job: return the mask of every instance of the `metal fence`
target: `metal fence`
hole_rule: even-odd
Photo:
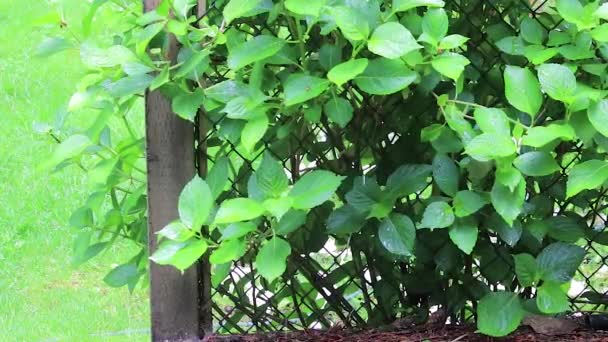
[[[426,315],[429,307],[441,305],[453,314],[451,320],[462,321],[475,317],[475,306],[469,304],[483,295],[484,288],[495,289],[506,279],[515,280],[510,246],[494,232],[486,231],[479,238],[494,242],[492,249],[475,251],[470,257],[456,257],[448,235],[435,232],[432,239],[426,236],[431,232],[418,231],[419,240],[428,255],[427,263],[435,266],[435,273],[408,263],[392,262],[376,257],[381,246],[364,235],[356,234],[348,241],[327,234],[326,223],[333,204],[327,203],[313,210],[304,226],[289,237],[292,249],[287,271],[277,283],[269,284],[255,272],[252,261],[257,251],[251,250],[239,261],[224,269],[212,268],[212,315],[218,333],[239,333],[317,328],[329,328],[333,326],[361,327],[415,315]],[[198,118],[206,129],[199,131],[198,154],[212,166],[217,157],[227,157],[231,164],[231,188],[218,200],[247,195],[247,180],[265,151],[281,161],[287,174],[295,181],[311,168],[331,170],[347,176],[373,175],[381,185],[394,168],[390,161],[395,154],[407,154],[405,159],[413,163],[428,163],[430,148],[418,141],[419,131],[415,117],[436,115],[436,103],[402,98],[396,94],[378,100],[363,96],[362,109],[377,119],[375,125],[362,127],[355,119],[343,130],[323,120],[314,126],[300,125],[289,115],[278,115],[259,145],[260,149],[255,157],[245,157],[231,131],[240,123],[226,117],[220,108],[209,110]],[[466,71],[478,98],[486,100],[481,104],[499,106],[504,103],[501,66],[507,64],[525,65],[525,58],[506,53],[499,41],[506,36],[517,35],[522,18],[532,18],[548,31],[563,24],[545,15],[550,1],[498,0],[448,0],[445,5],[451,17],[450,33],[458,33],[471,39],[462,51],[472,62]],[[595,201],[586,203],[584,212],[585,238],[578,241],[589,252],[570,289],[573,311],[594,310],[604,302],[608,287],[607,258],[608,233],[602,232],[606,226],[605,196]],[[574,145],[565,147],[560,158],[562,172],[541,182],[538,190],[529,190],[528,202],[541,201],[556,216],[573,204],[557,194],[556,187],[562,186],[569,163],[580,157],[581,146]],[[430,196],[430,186],[406,199],[399,210],[419,219],[426,199]],[[211,58],[211,67],[215,73],[206,81],[211,85],[225,80],[228,72],[223,61]],[[389,164],[367,169],[361,158],[369,154],[386,156]],[[220,24],[223,1],[216,1],[205,14],[212,23]],[[261,19],[254,27],[243,28],[238,21],[231,26],[247,35],[264,28],[265,22]],[[397,120],[394,113],[405,110],[409,115]],[[436,301],[430,293],[444,293],[442,300]],[[519,229],[520,239],[526,239],[527,230]],[[533,293],[524,291],[521,295],[531,297]]]

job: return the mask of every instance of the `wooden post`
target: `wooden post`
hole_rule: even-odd
[[[155,233],[171,221],[178,218],[177,204],[179,195],[184,186],[195,175],[193,125],[175,115],[171,109],[171,103],[158,91],[146,93],[146,151],[148,178],[148,220],[150,253],[155,252],[157,245],[157,237]],[[171,266],[162,266],[150,262],[150,294],[152,341],[198,341],[200,336],[199,299],[199,269],[193,266],[183,274]],[[172,38],[167,57],[174,61],[178,51],[177,42]],[[162,0],[144,0],[144,10],[149,11],[155,9]]]

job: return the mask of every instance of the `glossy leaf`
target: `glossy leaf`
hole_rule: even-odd
[[[238,70],[248,65],[272,56],[279,52],[285,44],[285,40],[267,35],[261,35],[255,37],[236,47],[228,56],[228,66],[234,70]]]
[[[264,207],[260,203],[255,200],[247,198],[237,198],[223,201],[221,204],[214,221],[215,224],[231,223],[251,220],[261,216],[265,211]]]
[[[392,214],[389,216],[382,220],[378,229],[378,237],[383,246],[391,253],[402,256],[408,256],[413,255],[416,233],[416,229],[411,219],[405,215],[397,214]]]
[[[417,73],[405,66],[401,61],[383,58],[379,58],[370,61],[368,66],[363,73],[355,78],[356,85],[362,90],[367,93],[375,95],[386,95],[395,93],[409,86],[418,77]]]
[[[479,331],[486,335],[498,337],[506,335],[514,331],[520,324],[524,316],[524,310],[518,297],[517,294],[509,292],[494,292],[486,294],[479,302],[478,307],[478,317],[477,326]]]
[[[309,100],[318,96],[324,92],[329,85],[329,81],[318,77],[301,74],[295,74],[288,77],[284,85],[285,95],[285,106],[291,106]]]
[[[423,48],[416,41],[409,30],[402,25],[396,22],[388,22],[376,28],[372,35],[368,41],[368,49],[375,54],[391,59],[399,58],[411,52]]]
[[[172,265],[182,271],[188,268],[192,265],[204,254],[207,249],[207,243],[203,240],[194,238],[183,242],[167,240],[160,244],[157,249],[150,258],[153,261],[161,265]]]
[[[447,203],[443,202],[433,202],[427,206],[424,212],[423,216],[422,221],[418,227],[418,229],[428,228],[432,230],[436,228],[446,228],[454,223],[455,217],[451,207]]]
[[[551,154],[540,151],[533,151],[521,155],[516,158],[513,163],[515,167],[521,171],[524,174],[528,176],[544,176],[549,175],[561,169]]]
[[[180,194],[178,204],[178,210],[181,221],[189,227],[193,229],[198,230],[204,224],[208,217],[214,204],[213,196],[209,187],[205,181],[196,175],[184,188]]]
[[[582,191],[595,189],[603,185],[608,179],[608,161],[600,160],[589,160],[576,165],[568,172],[567,191],[567,197],[571,197],[576,195]]]
[[[288,195],[293,199],[293,207],[297,209],[311,209],[321,204],[330,199],[342,182],[343,177],[324,170],[318,170],[306,174],[295,183]]]
[[[364,72],[368,65],[368,59],[364,58],[355,59],[339,64],[335,66],[328,72],[327,77],[329,80],[339,86],[341,86],[345,83],[353,79],[360,74]]]
[[[542,280],[561,283],[570,281],[583,259],[586,253],[583,248],[573,245],[560,242],[556,242],[544,248],[542,252],[537,257],[538,271]]]
[[[455,81],[457,81],[463,72],[466,66],[470,64],[469,60],[465,57],[459,54],[455,53],[444,53],[432,59],[431,64],[433,68],[441,74]]]
[[[538,67],[538,75],[542,90],[552,98],[559,101],[566,102],[570,102],[573,95],[577,87],[575,74],[568,68],[559,64],[543,64]]]

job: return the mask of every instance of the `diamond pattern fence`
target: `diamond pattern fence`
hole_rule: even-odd
[[[347,241],[327,233],[326,223],[333,204],[327,203],[309,213],[306,224],[289,237],[292,248],[287,271],[277,283],[269,284],[254,271],[253,262],[256,252],[254,247],[239,261],[227,266],[212,268],[212,313],[215,330],[221,333],[242,333],[320,328],[326,329],[334,326],[363,327],[414,315],[424,316],[432,306],[443,306],[451,313],[450,320],[457,323],[475,318],[474,300],[479,299],[485,289],[501,289],[508,281],[515,282],[511,248],[499,235],[488,230],[479,239],[493,242],[491,248],[483,248],[466,257],[454,257],[454,247],[447,235],[418,231],[417,243],[427,256],[426,260],[410,264],[381,258],[379,241],[368,239],[375,234],[356,234]],[[223,193],[219,200],[248,195],[247,181],[266,151],[281,162],[293,182],[312,169],[326,169],[342,175],[373,177],[381,184],[402,162],[429,163],[431,147],[419,142],[419,131],[426,125],[421,116],[435,117],[437,108],[432,98],[417,93],[407,99],[398,94],[381,98],[370,97],[351,84],[345,91],[359,102],[360,108],[353,121],[342,129],[322,119],[315,125],[303,124],[300,117],[276,113],[269,130],[257,145],[258,151],[253,157],[241,150],[234,132],[241,127],[238,121],[227,117],[219,104],[206,104],[199,121],[197,155],[207,160],[209,167],[221,156],[230,160],[230,190]],[[548,32],[564,24],[547,15],[553,0],[446,0],[446,8],[451,18],[450,33],[457,33],[471,38],[462,52],[473,62],[465,72],[472,83],[475,100],[488,107],[504,104],[501,67],[506,64],[526,65],[525,58],[504,52],[519,46],[505,46],[504,36],[517,36],[521,20],[531,17]],[[583,243],[577,242],[589,252],[570,289],[573,312],[598,309],[606,300],[608,289],[608,232],[604,232],[606,225],[606,196],[582,205],[577,203],[588,229]],[[529,189],[528,202],[546,205],[555,217],[575,204],[558,196],[555,188],[563,185],[566,170],[581,154],[581,145],[566,146],[558,159],[563,172],[541,182],[539,189]],[[397,210],[419,220],[432,190],[430,186],[400,203]],[[261,15],[259,21],[235,22],[230,27],[241,34],[255,35],[271,28]],[[214,85],[231,77],[221,56],[211,58],[212,74],[207,75],[206,84]],[[205,14],[210,22],[221,25],[223,1],[216,1]],[[373,115],[373,122],[356,120],[359,115]],[[421,264],[432,264],[437,271],[429,273]],[[523,289],[522,296],[533,297],[531,290]],[[378,229],[367,224],[361,232]],[[319,51],[310,46],[312,60]],[[374,158],[383,161],[375,165],[370,163]],[[264,222],[258,229],[268,229]]]

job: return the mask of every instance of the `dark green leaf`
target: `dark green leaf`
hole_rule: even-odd
[[[197,90],[192,93],[184,93],[177,96],[173,98],[172,105],[172,109],[174,113],[187,120],[193,122],[200,107],[204,101],[204,97],[202,93],[202,89],[198,88]]]
[[[538,271],[542,280],[563,283],[570,281],[579,266],[583,260],[586,253],[583,248],[573,245],[560,242],[556,242],[544,248],[542,252],[538,255],[537,259]]]
[[[229,160],[227,157],[223,157],[215,160],[212,168],[208,172],[206,180],[210,189],[213,199],[217,199],[219,195],[223,192],[228,182],[229,172]]]
[[[542,26],[537,20],[536,18],[531,18],[527,17],[522,20],[520,29],[522,38],[529,43],[534,44],[542,44],[546,34],[545,30]]]
[[[365,215],[349,205],[345,205],[333,211],[332,211],[327,221],[327,229],[330,234],[341,235],[346,235],[358,232],[365,222]]]
[[[259,35],[243,43],[235,48],[230,53],[228,57],[228,66],[234,70],[238,70],[245,66],[272,56],[279,52],[282,49],[286,42],[282,39],[267,35]]]
[[[392,214],[381,222],[378,231],[378,237],[383,246],[391,253],[402,256],[408,256],[413,255],[416,235],[416,229],[411,219],[405,215],[397,214]]]
[[[528,176],[544,176],[549,175],[561,169],[551,154],[547,152],[537,151],[533,151],[521,155],[514,160],[513,165],[524,174]]]
[[[390,175],[387,181],[386,186],[388,191],[398,197],[405,196],[422,190],[429,184],[428,181],[432,171],[432,167],[428,165],[407,164],[401,166]]]
[[[433,202],[427,206],[424,212],[423,216],[422,221],[418,227],[420,229],[428,228],[432,230],[436,228],[446,228],[454,223],[455,217],[451,207],[447,203],[443,202]]]
[[[133,278],[138,277],[138,273],[137,265],[129,263],[120,265],[112,269],[103,279],[105,283],[112,287],[121,287],[127,285]]]
[[[452,159],[446,155],[442,154],[438,154],[434,157],[432,166],[433,168],[433,179],[440,189],[447,195],[454,196],[458,190],[459,180],[459,169]]]
[[[539,281],[539,275],[537,269],[537,264],[535,259],[532,255],[525,253],[521,254],[513,255],[513,257],[515,264],[515,271],[519,282],[522,287],[527,287],[532,286]]]
[[[344,128],[351,120],[353,116],[353,108],[349,101],[343,98],[331,95],[333,96],[324,104],[323,109],[328,118],[333,122],[337,123],[340,127]]]
[[[585,236],[585,232],[584,228],[575,218],[567,216],[555,216],[549,218],[545,221],[548,228],[547,233],[549,236],[557,240],[569,243],[574,243]]]

